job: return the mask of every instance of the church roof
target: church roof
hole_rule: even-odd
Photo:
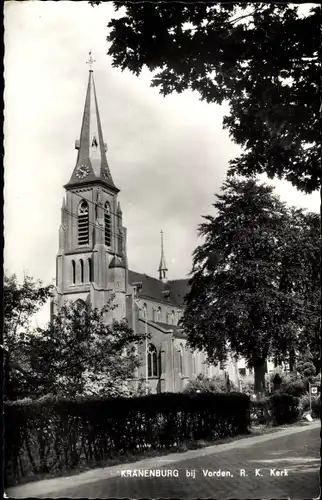
[[[160,326],[165,330],[169,330],[175,332],[180,331],[180,332],[182,331],[182,327],[178,326],[179,325],[174,325],[162,322],[153,322],[157,325]]]
[[[76,165],[69,182],[64,188],[100,181],[114,191],[119,191],[114,184],[106,157],[107,146],[104,141],[94,81],[93,70],[90,69],[82,122],[81,128],[80,139],[76,141],[75,147],[78,151]]]
[[[138,283],[138,282],[142,283],[142,287],[139,292],[140,296],[153,300],[174,305],[178,307],[183,307],[184,299],[189,290],[188,279],[171,280],[164,283],[157,279],[147,275],[129,270],[128,274],[129,284]]]

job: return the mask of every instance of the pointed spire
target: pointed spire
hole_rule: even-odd
[[[78,151],[76,165],[69,182],[65,187],[77,184],[100,181],[117,192],[119,191],[114,184],[108,164],[106,154],[107,146],[104,141],[100,118],[95,86],[92,66],[94,62],[90,51],[90,55],[88,63],[90,67],[88,83],[82,122],[81,128],[80,139],[75,141],[75,147]]]
[[[164,255],[163,236],[163,232],[161,229],[161,255],[159,269],[158,268],[159,274],[159,279],[164,282],[168,281],[167,280],[166,272],[168,271],[166,264]]]

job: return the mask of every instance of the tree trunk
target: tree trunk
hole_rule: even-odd
[[[289,364],[290,372],[293,372],[295,368],[295,361],[296,357],[294,348],[291,348],[289,354]]]
[[[265,377],[266,361],[265,359],[261,359],[255,358],[253,363],[254,369],[254,391],[256,395],[260,398],[264,396],[265,390]]]

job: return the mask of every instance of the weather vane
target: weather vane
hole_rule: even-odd
[[[92,56],[92,52],[90,49],[89,54],[89,60],[85,63],[88,64],[89,64],[90,71],[92,71],[92,67],[94,62],[95,62],[97,61],[93,59]]]

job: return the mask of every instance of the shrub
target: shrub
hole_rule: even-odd
[[[257,424],[267,425],[268,424],[270,420],[269,413],[269,404],[267,399],[264,399],[260,400],[252,400],[250,403],[250,412],[251,422]]]
[[[273,389],[274,390],[278,390],[280,387],[282,383],[282,378],[280,374],[276,372],[272,379]]]
[[[95,465],[118,454],[142,452],[150,448],[170,448],[189,441],[210,441],[247,432],[249,425],[249,397],[239,393],[225,393],[217,394],[209,392],[198,394],[194,393],[184,394],[165,393],[140,397],[130,397],[108,398],[92,397],[60,398],[46,397],[41,401],[9,402],[5,404],[5,423],[6,485],[13,484],[25,475],[35,475],[45,472],[53,473],[58,470],[72,468],[80,464]]]
[[[272,419],[273,425],[281,425],[294,422],[298,419],[299,413],[298,403],[298,399],[290,394],[280,393],[282,392],[278,392],[269,397],[269,402],[270,412]]]
[[[296,380],[286,383],[282,383],[279,390],[283,393],[288,394],[289,394],[295,397],[299,397],[306,393],[307,387],[305,381],[301,380]]]
[[[229,390],[234,390],[236,389],[232,382],[227,383],[227,378],[223,375],[216,375],[211,378],[208,377],[203,374],[199,374],[195,379],[189,381],[187,385],[184,390],[184,393],[194,393],[198,391],[202,393],[208,393],[206,392],[217,393],[222,393],[229,392]]]
[[[271,392],[275,393],[278,392],[290,394],[296,397],[299,397],[307,392],[307,381],[302,379],[294,372],[284,373],[279,370],[277,370],[268,375],[271,385]]]
[[[313,418],[321,418],[321,398],[322,397],[318,396],[311,401],[312,415]]]
[[[321,401],[320,396],[316,396],[312,395],[311,397],[311,401],[312,417],[315,418],[319,418],[321,413]],[[299,411],[301,416],[310,410],[310,398],[309,394],[305,394],[300,398],[299,403]]]

